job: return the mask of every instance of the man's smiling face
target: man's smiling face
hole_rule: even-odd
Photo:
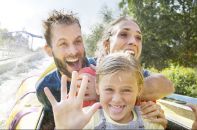
[[[85,53],[82,36],[81,31],[81,29],[78,24],[75,23],[70,25],[62,24],[55,24],[52,26],[51,35],[51,44],[52,42],[50,49],[57,67],[60,71],[62,73],[68,76],[68,77],[72,77],[71,76],[72,71],[78,71],[84,66],[85,62]]]

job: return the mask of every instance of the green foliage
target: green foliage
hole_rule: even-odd
[[[112,12],[108,7],[104,6],[101,10],[101,20],[102,18],[101,22],[96,24],[92,27],[91,32],[89,35],[84,36],[85,38],[85,47],[87,56],[94,56],[96,49],[98,41],[102,38],[102,34],[104,30],[106,25],[113,20],[113,17]]]
[[[104,29],[104,26],[101,24],[97,25],[96,24],[92,30],[91,35],[90,33],[87,37],[86,35],[85,42],[85,47],[87,56],[92,56],[90,57],[94,56],[95,50],[96,52],[97,43],[101,38],[102,37],[102,33]]]
[[[176,90],[175,93],[189,96],[196,97],[197,97],[197,74],[195,70],[191,68],[187,68],[180,66],[174,66],[172,65],[168,68],[164,69],[161,73],[168,77],[174,84]]]
[[[142,58],[142,62],[144,62],[147,67],[155,67],[160,70],[164,68],[169,66],[169,63],[179,64],[180,65],[190,67],[194,67],[197,63],[197,25],[196,27],[197,19],[197,5],[192,4],[192,0],[122,0],[119,5],[122,10],[135,18],[140,26],[143,33],[143,41]]]

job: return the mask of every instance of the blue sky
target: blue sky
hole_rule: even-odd
[[[89,33],[91,26],[99,22],[100,12],[101,8],[105,5],[109,7],[113,12],[114,14],[118,14],[119,10],[118,8],[118,4],[121,0],[0,0],[0,27],[2,28],[6,28],[10,31],[16,31],[20,30],[25,29],[25,30],[35,34],[42,35],[42,30],[41,21],[47,17],[48,13],[49,12],[54,9],[60,9],[65,8],[63,9],[72,11],[71,10],[79,14],[77,15],[80,19],[80,21],[82,25],[82,29],[83,33]]]

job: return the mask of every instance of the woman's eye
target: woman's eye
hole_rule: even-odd
[[[142,37],[140,36],[136,36],[136,39],[140,41],[142,40]]]
[[[126,33],[120,33],[120,36],[123,37],[127,37],[128,34]]]

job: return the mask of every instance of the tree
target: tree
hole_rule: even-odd
[[[103,6],[103,7],[100,12],[101,16],[101,22],[96,24],[92,27],[91,31],[92,32],[88,35],[83,36],[85,37],[85,44],[86,52],[87,56],[94,56],[97,46],[98,41],[101,39],[103,31],[104,31],[106,25],[113,20],[113,17],[112,12],[107,6]]]
[[[191,0],[122,0],[119,5],[122,10],[137,19],[143,33],[143,42],[142,61],[146,66],[151,67],[149,66],[155,67],[159,69],[169,66],[169,63],[177,64],[189,67],[194,67],[197,63],[197,25],[196,27],[197,19],[197,6],[194,5]]]

